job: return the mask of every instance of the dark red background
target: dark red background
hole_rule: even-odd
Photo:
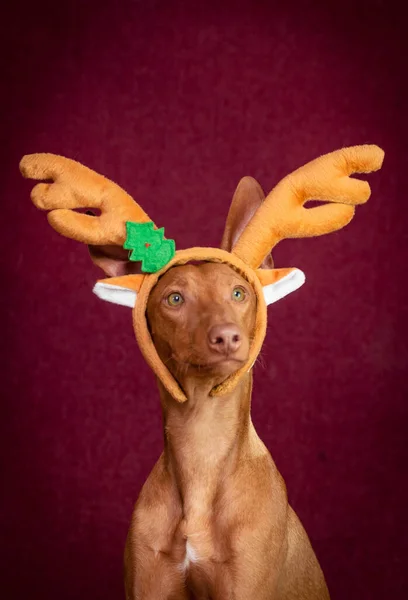
[[[181,247],[218,244],[232,193],[241,176],[252,173],[268,191],[286,173],[318,155],[345,145],[376,142],[386,150],[384,169],[369,177],[374,194],[347,229],[325,238],[283,242],[275,252],[276,266],[297,266],[306,272],[308,282],[300,291],[269,308],[269,331],[263,352],[263,365],[256,368],[252,418],[287,481],[291,502],[306,526],[326,575],[333,599],[359,600],[408,597],[407,557],[407,347],[408,321],[406,291],[407,223],[407,34],[403,11],[391,2],[197,2],[149,1],[45,3],[14,2],[2,17],[1,48],[2,63],[1,188],[2,333],[1,452],[2,461],[1,596],[9,600],[122,599],[122,552],[133,503],[162,446],[161,415],[154,380],[134,341],[129,310],[100,302],[90,291],[99,273],[91,264],[84,247],[56,235],[29,201],[30,184],[19,178],[18,161],[24,153],[49,151],[75,158],[121,183]]]

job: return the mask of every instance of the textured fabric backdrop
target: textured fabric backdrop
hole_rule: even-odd
[[[8,600],[122,599],[122,553],[133,503],[162,447],[161,416],[155,382],[134,341],[129,310],[100,302],[90,291],[99,273],[80,244],[58,237],[28,199],[31,184],[19,178],[18,161],[24,153],[47,151],[74,157],[118,182],[134,196],[181,247],[219,243],[233,190],[242,175],[253,174],[268,192],[282,176],[320,154],[345,145],[376,142],[387,151],[383,170],[369,177],[373,195],[346,230],[319,239],[286,241],[275,250],[276,266],[296,266],[307,272],[306,286],[269,309],[269,328],[261,365],[256,366],[253,405],[253,420],[287,482],[290,500],[305,525],[324,570],[334,600],[402,599],[408,597],[407,556],[407,347],[408,319],[406,294],[407,194],[403,179],[407,173],[407,36],[403,11],[391,2],[241,2],[105,1],[44,3],[14,2],[2,16],[1,164],[2,360],[0,437],[2,466],[0,576],[1,597]]]

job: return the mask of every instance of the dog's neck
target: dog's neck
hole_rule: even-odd
[[[227,396],[210,396],[212,384],[191,380],[183,382],[183,388],[187,396],[187,402],[180,403],[173,399],[159,383],[163,412],[165,439],[164,455],[166,467],[178,490],[182,504],[185,521],[197,524],[197,520],[203,523],[209,518],[217,496],[229,475],[234,471],[239,461],[249,457],[264,454],[266,450],[256,433],[251,420],[250,410],[252,387],[252,371],[244,376],[233,391]]]

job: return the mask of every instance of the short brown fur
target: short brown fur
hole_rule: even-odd
[[[209,396],[213,387],[246,361],[256,313],[256,298],[249,284],[228,265],[206,263],[198,266],[187,265],[172,268],[160,279],[150,296],[147,313],[152,336],[160,357],[180,383],[188,398],[184,404],[176,402],[159,383],[164,423],[165,449],[143,488],[135,508],[125,553],[126,591],[128,600],[185,600],[192,592],[198,600],[272,600],[329,599],[323,575],[302,525],[288,504],[285,484],[265,446],[256,433],[250,415],[252,372],[247,373],[229,396]],[[214,353],[208,345],[208,330],[221,323],[234,323],[241,334],[241,344],[231,357]],[[197,560],[183,569],[187,541],[194,550]],[[171,307],[166,299],[176,291],[185,299],[180,307]],[[246,291],[246,296],[243,302],[235,302],[231,295],[237,285]]]

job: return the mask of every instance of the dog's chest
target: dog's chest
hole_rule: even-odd
[[[186,539],[184,558],[179,565],[179,569],[183,575],[187,589],[195,595],[204,600],[212,600],[212,596],[211,583],[214,579],[215,573],[215,567],[212,556],[208,556],[208,554],[199,542],[194,546],[192,541]]]
[[[181,522],[176,537],[177,569],[182,573],[188,589],[204,600],[210,600],[213,596],[212,584],[219,578],[219,572],[228,560],[228,550],[225,542],[228,537],[227,532],[215,526],[214,522],[206,523],[206,527],[197,527],[193,528],[187,527],[186,522]]]
[[[199,562],[200,558],[197,552],[190,541],[187,540],[185,546],[185,554],[183,562],[180,565],[180,569],[183,573],[187,574],[190,570],[192,565]]]

